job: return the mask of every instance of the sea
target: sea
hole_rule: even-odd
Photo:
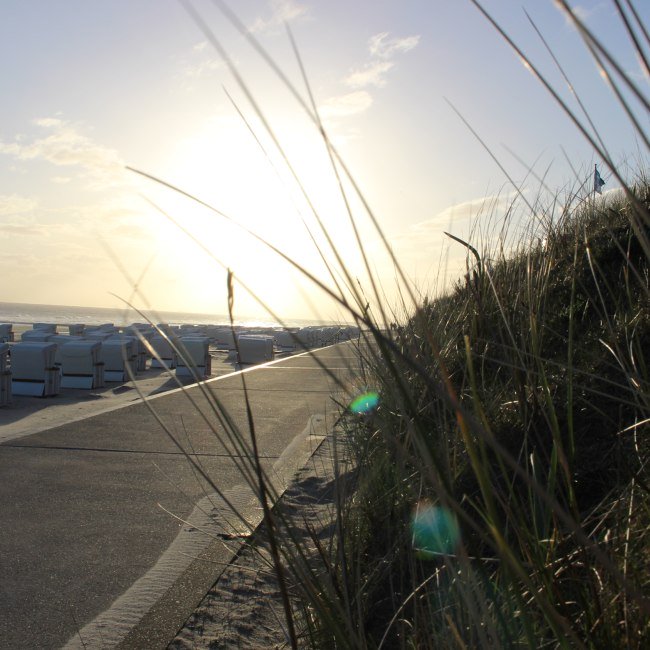
[[[78,324],[95,325],[111,323],[117,326],[125,326],[133,323],[151,322],[155,324],[164,323],[171,325],[196,324],[217,325],[229,325],[228,315],[209,313],[193,313],[166,311],[143,311],[143,315],[131,309],[72,306],[0,302],[0,323],[10,323],[16,325],[30,325],[34,323],[47,323],[61,325]],[[329,325],[333,322],[302,319],[289,319],[281,323],[271,320],[251,318],[235,320],[235,325],[254,328],[295,327],[303,327],[313,325]]]

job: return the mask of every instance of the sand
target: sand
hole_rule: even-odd
[[[290,647],[286,631],[286,621],[280,592],[269,549],[265,527],[261,527],[241,548],[168,647],[170,650],[252,648],[278,649]],[[292,523],[292,533],[304,543],[310,543],[310,535],[316,534],[326,545],[334,519],[334,478],[333,437],[331,433],[318,448],[306,466],[297,475],[276,506]]]

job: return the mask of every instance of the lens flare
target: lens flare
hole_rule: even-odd
[[[455,515],[447,509],[426,502],[418,505],[412,518],[411,525],[413,540],[413,546],[420,556],[424,558],[441,555],[447,555],[453,553],[460,539],[460,530]]]
[[[350,411],[356,414],[366,414],[376,409],[379,401],[379,396],[377,392],[370,391],[362,394],[357,397],[350,403],[349,408]]]

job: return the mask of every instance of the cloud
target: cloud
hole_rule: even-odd
[[[201,41],[193,46],[182,71],[183,77],[195,80],[204,78],[225,67],[224,63],[215,53],[212,47],[205,41]]]
[[[13,142],[0,142],[0,152],[22,161],[43,160],[57,166],[80,168],[83,176],[92,182],[95,186],[106,187],[114,185],[124,166],[116,151],[99,145],[78,131],[76,127],[60,119],[47,117],[35,120],[35,125],[49,132],[43,137],[34,139],[30,142],[24,142],[22,138],[18,138]]]
[[[362,68],[353,72],[345,79],[345,83],[349,86],[356,88],[362,88],[371,85],[378,87],[384,86],[387,83],[383,76],[395,65],[390,61],[379,61],[373,63],[367,64]]]
[[[0,195],[0,216],[12,216],[32,211],[37,205],[37,201],[29,198],[16,195]]]
[[[447,207],[431,219],[413,224],[410,228],[417,233],[433,228],[438,229],[449,226],[450,222],[458,222],[485,215],[497,215],[504,214],[508,208],[512,205],[520,194],[516,189],[509,192],[497,194],[476,198]]]
[[[599,2],[596,4],[591,6],[587,6],[579,4],[570,7],[570,10],[564,10],[565,24],[571,28],[575,28],[575,20],[584,23],[589,22],[593,16],[607,9],[603,2]]]
[[[386,74],[395,67],[394,56],[405,53],[413,49],[419,44],[420,36],[416,35],[400,38],[391,38],[388,32],[382,32],[371,37],[368,42],[369,61],[352,70],[344,80],[345,85],[354,88],[365,88],[372,86],[378,88],[386,86]],[[372,102],[368,102],[367,109]]]
[[[404,53],[413,49],[419,44],[420,36],[416,35],[400,38],[389,38],[389,32],[383,32],[372,36],[369,40],[368,45],[371,56],[386,59],[392,58],[397,53]]]
[[[328,99],[320,108],[320,113],[323,118],[336,118],[345,117],[363,112],[371,106],[373,100],[371,94],[365,91],[357,91]]]
[[[270,0],[269,4],[271,12],[271,16],[267,18],[258,17],[249,28],[251,32],[256,33],[268,31],[276,29],[285,23],[289,23],[303,17],[307,16],[308,12],[307,6],[295,0]]]

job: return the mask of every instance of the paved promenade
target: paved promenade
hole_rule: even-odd
[[[110,647],[163,648],[210,587],[249,528],[231,515],[222,498],[202,479],[145,404],[141,402],[5,442],[0,448],[0,648]],[[304,464],[333,421],[337,410],[331,396],[356,373],[356,359],[352,344],[340,344],[305,355],[289,357],[264,366],[211,380],[205,383],[249,441],[242,377],[246,380],[264,468],[279,487],[286,485],[297,468]],[[248,523],[254,527],[262,516],[241,471],[250,466],[227,440],[219,440],[211,430],[224,431],[199,387],[193,386],[186,393],[175,391],[157,396],[147,401],[178,443],[198,461],[226,499],[236,502]],[[319,368],[318,360],[331,372]]]

